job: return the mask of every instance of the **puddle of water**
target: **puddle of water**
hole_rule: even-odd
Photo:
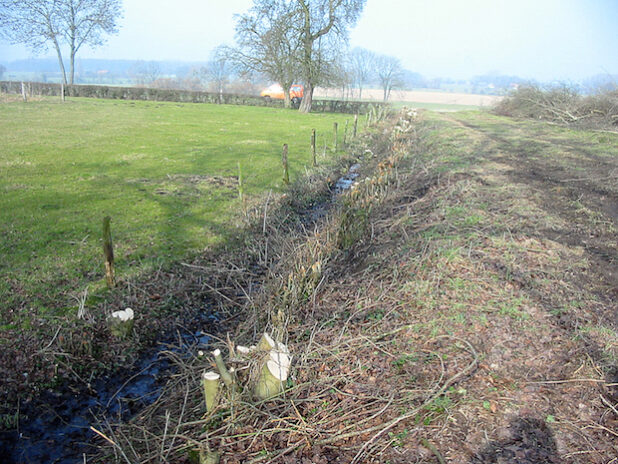
[[[171,351],[187,358],[193,356],[198,349],[207,349],[210,337],[200,331],[195,333],[189,333],[182,336],[180,346],[174,346],[172,338],[146,353],[133,371],[133,376],[118,378],[101,378],[95,382],[90,391],[82,387],[80,391],[46,392],[37,400],[37,405],[26,405],[20,413],[22,422],[16,430],[0,433],[0,462],[4,464],[29,464],[38,463],[75,464],[84,462],[83,455],[94,452],[93,446],[90,442],[94,435],[90,427],[103,428],[98,426],[106,417],[114,421],[127,420],[144,407],[154,402],[160,395],[166,378],[174,371],[174,366],[164,354],[163,351]]]
[[[358,170],[360,169],[361,165],[357,163],[350,167],[347,173],[336,181],[332,193],[332,199],[336,198],[337,196],[350,189],[354,184],[354,183],[359,176]],[[311,222],[316,222],[325,216],[332,205],[332,201],[325,201],[315,205],[306,212]]]
[[[334,187],[334,192],[336,196],[351,188],[356,180],[359,176],[358,170],[360,169],[360,164],[356,163],[350,167],[348,173],[342,177],[337,180]]]

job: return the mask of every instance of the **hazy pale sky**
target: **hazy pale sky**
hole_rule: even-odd
[[[618,0],[368,0],[361,19],[351,33],[350,45],[363,47],[400,58],[406,68],[424,75],[464,78],[488,72],[495,72],[545,80],[576,80],[600,73],[618,74]],[[204,61],[213,47],[222,43],[233,44],[234,14],[246,11],[253,3],[249,0],[124,0],[124,17],[121,21],[119,34],[110,38],[107,44],[94,50],[83,49],[77,57],[140,60],[163,60]],[[0,63],[33,56],[26,48],[0,43]]]

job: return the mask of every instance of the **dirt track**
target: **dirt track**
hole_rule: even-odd
[[[577,131],[570,134],[562,129],[562,135],[551,133],[552,129],[544,124],[529,124],[525,136],[515,123],[510,125],[503,123],[502,127],[489,127],[469,121],[452,121],[461,124],[475,137],[486,140],[498,153],[492,157],[495,161],[508,164],[512,169],[506,173],[512,182],[527,185],[532,193],[537,193],[538,204],[553,216],[561,218],[567,226],[560,228],[545,228],[528,232],[542,238],[549,238],[568,247],[582,247],[587,258],[594,266],[592,275],[583,276],[582,286],[596,289],[600,298],[610,298],[609,302],[618,302],[618,247],[616,231],[618,227],[618,160],[615,151],[605,151],[594,146],[594,140],[576,140]],[[618,307],[610,304],[604,320],[618,330]],[[597,139],[610,142],[616,135],[596,135]]]
[[[438,194],[428,220],[452,236],[447,243],[468,248],[454,268],[440,273],[434,264],[431,274],[443,280],[460,279],[463,283],[442,290],[445,314],[472,297],[476,302],[464,312],[469,327],[446,323],[451,331],[474,344],[484,358],[476,374],[459,385],[484,405],[482,411],[463,401],[451,410],[441,430],[431,438],[439,442],[448,462],[499,463],[607,463],[617,456],[618,418],[615,407],[618,402],[618,160],[617,135],[574,131],[541,123],[508,120],[481,113],[445,115],[435,122],[441,141],[438,153],[448,154],[459,173]],[[508,295],[501,301],[495,297],[502,289]],[[476,313],[482,323],[473,322]]]

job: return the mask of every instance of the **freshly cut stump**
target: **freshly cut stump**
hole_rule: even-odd
[[[211,412],[215,409],[218,404],[220,387],[220,379],[221,377],[218,373],[210,371],[211,372],[204,372],[202,377],[202,381],[203,389],[207,412]]]
[[[264,400],[271,398],[283,392],[284,388],[284,383],[288,378],[291,361],[290,357],[284,352],[276,350],[271,350],[268,357],[265,358],[265,362],[260,371],[256,384],[254,393],[257,399]]]
[[[113,312],[108,319],[108,325],[112,334],[119,338],[126,338],[131,335],[134,325],[134,311],[130,308],[126,308],[125,310]]]

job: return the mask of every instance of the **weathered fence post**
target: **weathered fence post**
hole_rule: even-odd
[[[114,263],[113,245],[112,241],[110,225],[111,218],[107,215],[103,220],[103,249],[105,258],[105,262],[106,280],[108,287],[112,288],[115,286]]]
[[[238,191],[239,199],[242,203],[244,200],[244,182],[242,172],[241,164],[242,163],[238,162]]]
[[[311,145],[313,161],[313,167],[317,166],[316,149],[316,130],[314,129],[312,130],[311,141]]]
[[[336,153],[338,150],[338,123],[334,121],[333,126],[334,136],[333,153]]]
[[[22,80],[21,85],[21,91],[22,97],[24,102],[27,102],[26,88],[24,83]]]
[[[347,118],[344,130],[343,144],[344,150],[347,146],[348,140],[347,142],[348,132],[349,121]]]
[[[289,179],[288,158],[288,144],[284,144],[283,147],[282,155],[283,173],[283,181],[285,184],[289,184]]]
[[[353,133],[353,138],[355,138],[357,137],[358,119],[358,114],[355,114],[354,118]]]

